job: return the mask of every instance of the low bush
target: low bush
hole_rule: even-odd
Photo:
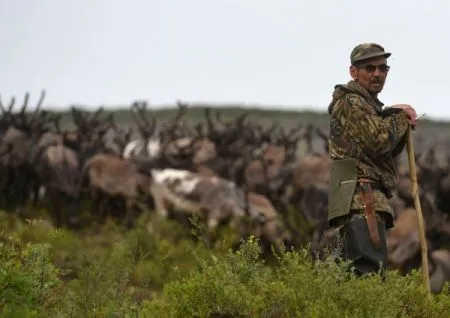
[[[237,247],[232,244],[236,234],[223,232],[216,241],[203,240],[203,235],[182,228],[177,222],[152,220],[151,226],[144,222],[132,231],[125,231],[109,223],[93,232],[86,231],[83,235],[64,230],[50,229],[41,222],[28,222],[15,227],[9,221],[8,226],[0,226],[0,312],[3,317],[248,317],[446,317],[450,311],[450,297],[448,290],[438,295],[429,295],[423,287],[420,271],[413,271],[411,275],[402,276],[390,270],[383,281],[378,274],[359,279],[347,272],[345,263],[339,264],[330,256],[323,261],[313,261],[308,249],[286,250],[276,255],[268,262],[257,239],[250,237]]]
[[[420,272],[416,271],[405,277],[391,271],[382,280],[380,275],[372,275],[362,278],[355,277],[347,271],[347,264],[343,263],[339,265],[330,256],[324,261],[313,261],[307,248],[297,251],[285,251],[278,258],[278,265],[268,267],[260,256],[262,252],[257,241],[250,237],[237,252],[229,251],[224,254],[213,254],[208,258],[200,260],[198,267],[182,280],[167,283],[160,297],[151,301],[145,301],[144,316],[177,317],[345,317],[446,317],[450,311],[450,296],[448,292],[437,295],[429,295],[423,286]]]

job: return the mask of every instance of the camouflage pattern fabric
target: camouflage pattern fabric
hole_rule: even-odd
[[[393,212],[385,193],[393,190],[396,184],[397,173],[394,158],[401,153],[406,143],[406,132],[409,125],[405,111],[389,108],[383,110],[383,103],[368,93],[364,88],[354,81],[350,81],[346,84],[336,85],[333,94],[333,99],[328,108],[330,116],[329,153],[332,160],[351,158],[356,159],[358,178],[369,178],[387,191],[374,190],[375,211],[387,212],[393,218]],[[351,206],[351,210],[363,210],[363,204],[356,190]],[[329,215],[327,219],[331,220],[338,216]],[[387,220],[388,227],[392,226],[392,220]]]
[[[389,52],[385,52],[384,48],[380,45],[375,43],[362,43],[354,48],[351,53],[350,57],[351,61],[351,64],[354,65],[359,62],[367,59],[380,56],[385,56],[383,57],[387,58],[392,54]]]

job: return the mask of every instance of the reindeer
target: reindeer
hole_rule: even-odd
[[[163,217],[167,217],[169,214],[168,208],[170,204],[178,210],[186,212],[190,214],[196,214],[207,221],[208,229],[214,229],[218,224],[235,216],[241,216],[245,215],[245,201],[243,195],[236,187],[233,182],[217,177],[209,177],[185,170],[169,169],[152,169],[151,172],[152,179],[151,192],[153,196],[157,213]]]
[[[445,283],[450,281],[450,251],[447,249],[439,249],[431,252],[429,259],[430,269],[430,290],[434,293],[438,293],[442,292]]]
[[[22,106],[19,112],[15,114],[12,113],[16,98],[12,98],[7,111],[0,101],[0,108],[2,112],[3,135],[0,136],[0,168],[2,175],[0,190],[3,196],[2,201],[3,205],[8,205],[12,204],[16,207],[24,204],[31,195],[32,183],[34,182],[32,172],[30,168],[28,160],[31,147],[45,128],[45,125],[40,125],[39,112],[45,96],[45,91],[41,91],[41,95],[35,110],[30,114],[26,113],[30,94],[26,92]]]
[[[61,227],[65,225],[74,225],[73,223],[77,221],[75,210],[78,206],[75,201],[77,198],[77,186],[79,178],[80,165],[78,156],[76,152],[60,143],[49,145],[43,149],[35,159],[35,172],[40,181],[40,184],[44,187],[52,205],[51,213],[57,227]],[[66,208],[69,214],[64,216]]]
[[[178,102],[178,111],[172,124],[166,131],[162,130],[158,126],[155,118],[154,117],[150,123],[146,115],[148,104],[145,102],[134,102],[131,107],[132,108],[132,112],[140,134],[140,138],[132,141],[125,147],[123,154],[123,158],[128,159],[132,156],[141,156],[145,155],[154,158],[160,157],[165,155],[164,151],[169,151],[173,149],[169,146],[170,141],[173,140],[180,121],[185,112],[187,106],[179,101]],[[163,148],[163,143],[167,144]],[[179,148],[175,147],[173,148],[177,149]]]
[[[87,186],[91,195],[92,201],[92,208],[91,212],[100,222],[106,214],[105,209],[105,203],[111,200],[123,200],[125,203],[125,217],[127,226],[132,227],[135,223],[135,208],[139,208],[144,212],[147,208],[150,194],[151,180],[149,176],[140,172],[138,168],[130,162],[111,154],[97,154],[88,160],[84,165],[81,173],[82,177],[79,188],[79,194],[83,183]]]
[[[252,192],[246,193],[232,182],[218,177],[210,177],[184,170],[170,169],[155,169],[151,170],[152,180],[151,192],[153,196],[157,213],[164,218],[177,211],[187,213],[191,215],[195,214],[206,221],[209,231],[213,231],[221,224],[227,224],[233,228],[240,229],[242,235],[256,234],[265,238],[279,250],[285,241],[291,237],[284,227],[282,221],[269,200],[263,196]],[[246,226],[242,226],[246,218],[250,221]]]
[[[62,132],[64,140],[64,144],[79,153],[80,159],[81,162],[85,162],[87,159],[100,152],[106,152],[105,145],[105,137],[110,128],[114,127],[114,118],[113,113],[101,119],[100,114],[104,112],[104,107],[99,107],[96,111],[91,114],[73,106],[71,108],[72,117],[76,126],[76,131],[66,131]]]
[[[139,139],[130,141],[125,147],[122,154],[123,158],[128,159],[132,156],[138,156],[147,155],[151,157],[155,157],[159,154],[161,141],[157,135],[157,125],[156,120],[157,119],[153,118],[150,124],[145,114],[147,107],[147,102],[134,102],[131,107],[133,116],[137,125],[139,133],[141,135]]]
[[[277,252],[281,252],[286,243],[292,242],[293,238],[292,234],[286,227],[281,217],[269,199],[263,195],[252,192],[247,192],[247,200],[249,219],[247,222],[241,222],[238,224],[246,224],[241,231],[243,236],[253,235],[262,239],[265,245],[269,244],[273,246]]]

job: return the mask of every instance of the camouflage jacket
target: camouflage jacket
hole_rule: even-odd
[[[406,135],[408,124],[406,113],[402,110],[390,108],[382,109],[383,103],[369,94],[364,88],[354,81],[350,81],[345,85],[336,85],[333,94],[333,98],[328,108],[328,112],[331,116],[329,138],[329,152],[331,160],[351,158],[356,159],[358,178],[367,178],[372,180],[387,191],[374,190],[375,204],[375,210],[387,212],[392,216],[393,211],[388,201],[387,193],[393,190],[396,184],[396,167],[394,160],[402,151],[406,142]],[[350,209],[363,209],[363,205],[358,195],[355,192]],[[329,215],[329,219],[333,219],[334,215]]]

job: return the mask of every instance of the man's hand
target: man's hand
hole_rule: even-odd
[[[415,109],[410,106],[411,105],[403,104],[398,104],[390,106],[393,108],[401,109],[406,112],[410,125],[414,128],[416,125],[417,115]]]

